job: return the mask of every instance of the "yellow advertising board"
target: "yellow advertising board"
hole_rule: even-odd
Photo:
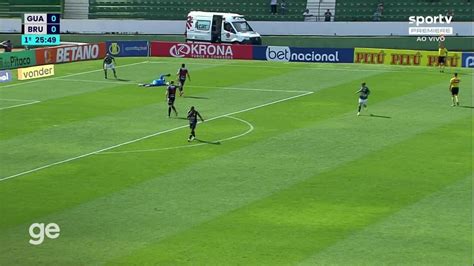
[[[355,48],[354,55],[354,63],[367,64],[380,64],[391,65],[414,66],[419,66],[438,67],[438,51],[414,50],[382,49],[384,48]],[[446,67],[462,67],[462,52],[448,52],[448,55],[446,59]]]
[[[54,65],[50,64],[52,65],[45,65],[33,67],[23,68],[18,69],[18,80],[25,80],[39,78],[43,77],[52,76],[54,75]]]

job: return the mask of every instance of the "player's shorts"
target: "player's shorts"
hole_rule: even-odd
[[[454,97],[454,95],[458,95],[459,91],[459,88],[458,87],[454,87],[451,89],[451,93]]]
[[[438,59],[438,64],[445,64],[446,57],[444,56],[439,56]]]
[[[194,130],[196,128],[197,124],[197,119],[196,121],[190,122],[189,127],[190,125],[190,129]]]
[[[367,105],[368,99],[363,99],[359,98],[359,104]]]
[[[181,85],[180,88],[180,90],[182,90],[182,86],[184,86],[186,79],[184,79],[180,78],[179,81]]]
[[[168,105],[173,105],[175,101],[175,97],[168,97]]]
[[[112,63],[108,64],[104,63],[104,69],[114,69],[115,67],[114,63]]]

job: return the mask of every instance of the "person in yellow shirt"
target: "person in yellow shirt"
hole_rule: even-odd
[[[438,55],[438,63],[440,70],[440,72],[444,72],[444,70],[446,62],[446,58],[448,54],[448,51],[444,45],[445,44],[441,44],[439,47]]]
[[[460,80],[458,77],[458,73],[454,73],[454,77],[452,79],[451,77],[449,89],[451,93],[452,97],[452,106],[459,106],[459,101],[458,97],[459,91],[459,86]]]

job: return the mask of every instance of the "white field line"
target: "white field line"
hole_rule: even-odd
[[[40,103],[40,101],[35,101],[27,103],[26,103],[14,105],[13,106],[9,106],[0,108],[0,111],[3,110],[19,107],[28,105],[37,104],[35,103]]]
[[[239,90],[252,91],[273,92],[277,92],[298,93],[303,93],[308,92],[310,91],[296,90],[287,90],[265,89],[246,88],[238,87],[228,87],[208,86],[188,85],[185,87],[206,88],[214,89],[231,90]],[[136,82],[127,81],[113,81],[91,80],[69,79],[61,78],[57,78],[56,81],[60,80],[61,81],[85,82],[96,83],[119,84],[135,83]],[[161,86],[164,87],[166,86]]]
[[[250,127],[249,128],[246,132],[230,137],[210,142],[204,142],[196,144],[189,145],[185,145],[170,147],[162,148],[148,149],[136,150],[120,151],[116,151],[104,152],[97,154],[99,155],[106,154],[104,155],[113,154],[137,153],[152,152],[170,150],[184,148],[189,148],[198,146],[207,145],[211,143],[214,144],[219,144],[223,142],[239,138],[244,136],[250,133],[254,130],[254,126],[249,122],[245,120],[236,117],[230,116],[224,116],[224,118],[229,118],[240,121],[246,124]]]
[[[0,98],[0,101],[11,101],[26,102],[30,102],[35,101],[37,100],[33,100],[17,99],[12,99]]]
[[[67,159],[59,161],[32,169],[12,175],[0,178],[0,181],[8,180],[16,177],[35,172],[54,166],[69,162],[86,157],[103,152],[126,145],[137,142],[157,136],[166,133],[178,130],[186,127],[189,125],[185,125],[157,132],[145,136],[128,141],[124,142],[111,146],[98,150],[84,154]],[[315,92],[307,92],[305,93],[289,97],[263,104],[248,108],[238,111],[232,112],[214,117],[206,120],[211,121],[222,117],[229,116],[257,109],[271,105],[286,101],[305,96],[309,95]]]
[[[5,88],[23,85],[26,84],[34,83],[39,82],[51,80],[55,80],[60,79],[65,77],[69,77],[81,75],[91,73],[103,71],[103,69],[99,68],[99,69],[88,71],[71,74],[64,76],[48,78],[34,80],[32,81],[27,81],[19,83],[12,84],[3,86],[0,86],[0,89]],[[140,64],[148,63],[148,61],[144,61],[140,62],[122,65],[117,66],[116,68],[127,67]],[[157,63],[162,63],[160,62],[154,62]]]
[[[106,80],[89,80],[75,79],[71,79],[59,77],[60,78],[55,79],[55,81],[68,81],[79,82],[98,83],[117,84],[123,84],[121,85],[130,84],[135,84],[139,85],[135,82],[131,81],[115,81],[110,79]]]
[[[378,69],[360,69],[356,67],[361,66],[369,66],[366,64],[353,64],[347,67],[331,67],[335,64],[327,63],[325,67],[322,62],[321,65],[310,65],[310,63],[305,63],[309,65],[302,68],[302,65],[296,66],[290,66],[297,62],[288,62],[281,66],[274,66],[256,65],[230,64],[208,63],[187,62],[188,65],[222,66],[236,67],[251,68],[259,68],[282,69],[293,69],[310,70],[333,71],[337,71],[366,72],[381,72],[410,73],[416,69],[421,70],[428,71],[423,74],[434,74],[438,75],[439,73],[435,67],[415,66],[388,66],[390,67],[394,67],[405,68],[403,69],[391,69],[387,68],[387,66],[377,65]],[[149,63],[153,64],[163,63],[161,62],[149,61]],[[265,60],[260,62],[266,62]],[[414,69],[409,68],[413,67]]]
[[[294,90],[286,90],[266,89],[256,89],[252,88],[232,87],[224,87],[206,86],[189,85],[184,87],[188,87],[205,88],[215,89],[232,90],[238,90],[255,91],[274,92],[279,92],[298,93],[303,93],[308,92],[310,91]]]

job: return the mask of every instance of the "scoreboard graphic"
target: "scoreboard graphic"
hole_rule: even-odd
[[[60,14],[34,13],[26,13],[23,15],[22,32],[23,34],[21,39],[24,46],[39,46],[60,45]]]

